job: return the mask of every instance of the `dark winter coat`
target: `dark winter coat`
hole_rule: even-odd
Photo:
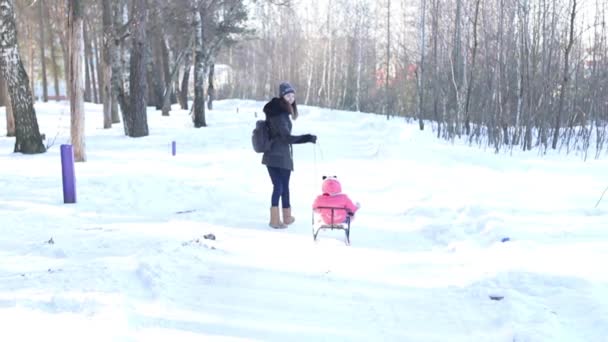
[[[271,149],[263,154],[262,161],[264,165],[286,169],[294,171],[292,144],[298,144],[311,142],[309,134],[296,136],[291,135],[292,127],[292,123],[290,117],[289,105],[285,102],[278,98],[274,98],[265,105],[263,110],[266,115],[266,120],[269,126],[271,142]]]

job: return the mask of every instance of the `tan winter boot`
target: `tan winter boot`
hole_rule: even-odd
[[[276,229],[282,229],[287,227],[286,225],[281,222],[280,218],[279,207],[271,207],[270,212],[270,221],[269,226]]]
[[[284,208],[282,209],[283,219],[283,223],[287,225],[288,225],[292,224],[295,220],[295,216],[294,218],[291,214],[291,208]]]

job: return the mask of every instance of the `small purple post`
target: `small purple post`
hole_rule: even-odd
[[[61,155],[62,173],[63,191],[64,203],[76,203],[75,179],[74,164],[74,158],[72,146],[73,145],[63,144],[60,147]]]
[[[172,141],[172,155],[175,156],[176,154],[176,141]]]

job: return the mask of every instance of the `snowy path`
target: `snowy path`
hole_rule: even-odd
[[[62,104],[37,106],[41,130],[58,141],[44,156],[11,155],[12,139],[0,137],[0,322],[0,340],[27,341],[43,338],[62,341],[237,340],[298,341],[604,341],[608,335],[608,273],[603,271],[608,255],[608,202],[593,208],[606,182],[608,161],[581,161],[575,156],[502,155],[436,140],[431,132],[419,132],[416,125],[374,116],[302,107],[302,116],[294,125],[295,134],[311,132],[319,135],[319,146],[295,146],[296,170],[292,177],[292,202],[296,223],[282,232],[267,228],[270,182],[257,154],[251,151],[249,138],[259,101],[220,101],[208,116],[209,128],[191,129],[188,116],[178,111],[168,118],[150,111],[150,137],[134,139],[123,138],[119,125],[108,132],[99,128],[101,107],[87,104],[87,163],[77,165],[78,205],[62,205],[58,145],[67,141],[69,119]],[[309,209],[323,174],[338,175],[347,193],[363,204],[352,229],[352,247],[343,245],[343,232],[321,232],[318,244],[312,241]],[[173,158],[168,151],[171,140],[177,140],[178,154]],[[202,238],[210,232],[218,238],[213,241]],[[489,300],[490,295],[505,296],[502,301]]]

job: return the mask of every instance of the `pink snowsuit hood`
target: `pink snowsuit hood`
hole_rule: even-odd
[[[347,195],[342,193],[342,188],[340,182],[335,178],[326,178],[322,184],[322,194],[317,196],[313,204],[313,210],[319,214],[325,224],[337,224],[345,222],[348,214],[354,215],[358,208]],[[333,210],[333,220],[332,217],[332,209],[320,208],[319,207],[339,208]]]
[[[339,181],[335,178],[327,178],[323,181],[322,186],[322,192],[325,194],[331,195],[335,195],[341,193],[342,191],[341,185]]]

